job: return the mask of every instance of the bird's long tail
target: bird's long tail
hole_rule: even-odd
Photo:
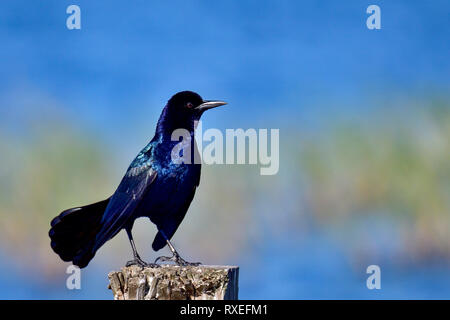
[[[109,201],[109,197],[108,199],[92,204],[86,206],[69,209],[64,211],[52,220],[49,235],[51,239],[51,246],[55,253],[57,253],[63,261],[70,261],[81,268],[85,267],[95,255],[94,244],[94,240],[101,227],[101,220]]]

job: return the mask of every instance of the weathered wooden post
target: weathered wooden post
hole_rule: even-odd
[[[121,271],[113,271],[108,274],[110,285],[107,287],[112,290],[115,300],[238,300],[238,278],[239,268],[235,266],[189,266],[183,267],[171,265],[163,265],[158,268],[144,268],[137,266],[124,267]]]

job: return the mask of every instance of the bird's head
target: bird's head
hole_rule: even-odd
[[[189,91],[184,91],[180,92],[171,97],[171,98],[168,102],[168,107],[174,112],[186,117],[191,118],[200,118],[204,111],[220,106],[227,104],[223,101],[209,100],[203,100],[201,96],[195,92]]]
[[[190,91],[183,91],[177,93],[171,97],[166,106],[160,119],[161,124],[166,126],[166,129],[172,129],[184,128],[191,129],[194,121],[198,121],[203,113],[206,110],[221,106],[226,104],[226,102],[215,100],[203,100],[201,96],[194,92]]]

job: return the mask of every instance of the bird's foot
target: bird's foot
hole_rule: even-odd
[[[203,263],[198,262],[192,263],[194,262],[189,262],[180,257],[178,254],[175,254],[171,257],[161,256],[156,259],[154,263],[156,264],[159,262],[157,261],[164,262],[171,261],[175,263],[176,265],[181,266],[198,266],[202,264]]]
[[[139,257],[135,257],[134,259],[129,261],[126,263],[126,267],[128,267],[133,265],[137,265],[143,268],[148,267],[155,268],[159,267],[159,265],[155,263],[148,263],[144,261]]]

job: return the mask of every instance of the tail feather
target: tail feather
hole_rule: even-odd
[[[163,224],[157,226],[159,231],[157,233],[152,244],[153,251],[157,251],[161,249],[166,246],[167,242],[165,237],[167,237],[169,241],[173,236],[177,229],[179,225],[179,221],[174,222],[170,220],[165,220],[167,221]],[[178,220],[181,222],[182,218]],[[163,235],[164,232],[164,237]]]
[[[81,268],[85,267],[94,256],[93,243],[95,238],[101,227],[101,219],[110,199],[106,200],[82,207],[74,208],[63,211],[60,215],[54,218],[51,222],[51,227],[49,234],[51,241],[51,246],[55,253],[57,253],[63,261],[70,261]]]
[[[165,239],[161,233],[159,231],[156,235],[154,240],[152,244],[152,247],[154,251],[157,251],[161,249],[167,244]]]

